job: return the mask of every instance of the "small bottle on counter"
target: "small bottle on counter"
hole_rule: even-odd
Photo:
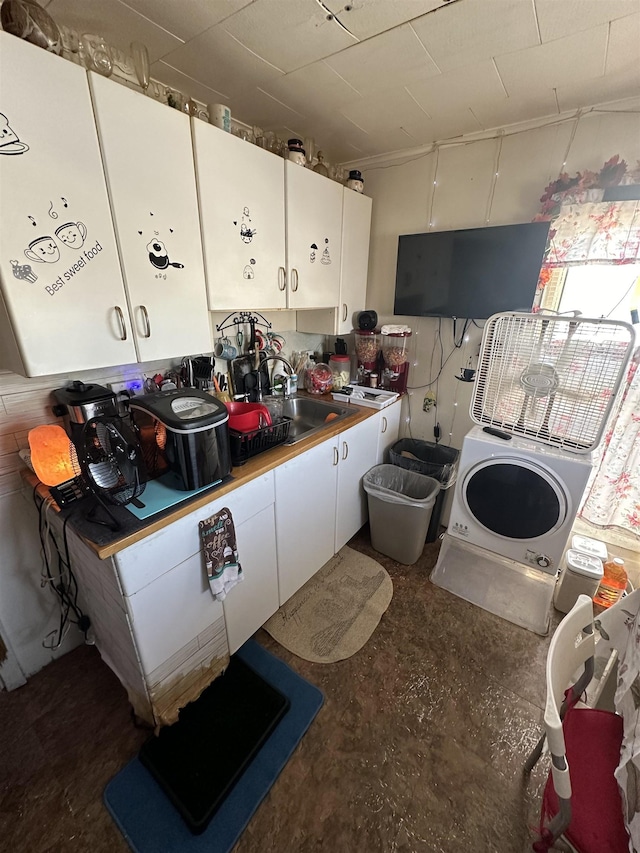
[[[604,574],[597,591],[593,599],[594,603],[604,607],[609,607],[618,602],[627,586],[628,578],[623,558],[618,557],[608,558],[603,567]]]
[[[373,388],[377,388],[378,386],[378,374],[376,373],[370,373],[369,376],[369,387]]]

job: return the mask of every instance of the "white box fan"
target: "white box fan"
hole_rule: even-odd
[[[603,319],[509,312],[492,315],[485,325],[470,410],[471,418],[477,423],[577,453],[589,453],[600,441],[617,392],[624,377],[634,345],[634,327],[622,322]]]

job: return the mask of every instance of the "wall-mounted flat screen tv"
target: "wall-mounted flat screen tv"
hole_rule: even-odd
[[[399,235],[394,308],[395,315],[446,317],[485,319],[498,312],[517,310],[531,311],[549,229],[548,221],[521,224],[406,235]]]

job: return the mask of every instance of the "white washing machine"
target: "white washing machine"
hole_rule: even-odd
[[[499,437],[496,430],[476,426],[468,433],[463,442],[448,529],[448,534],[501,556],[555,575],[560,563],[579,505],[593,466],[592,453],[575,453],[506,433]]]

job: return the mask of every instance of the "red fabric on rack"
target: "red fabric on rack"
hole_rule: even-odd
[[[581,853],[626,853],[629,849],[629,838],[624,821],[622,800],[614,772],[619,762],[623,733],[623,718],[607,710],[587,708],[576,708],[570,705],[563,722],[567,761],[569,766],[572,792],[571,800],[572,816],[570,825],[563,835]],[[540,839],[533,844],[535,853],[546,853],[551,847],[551,835],[544,825],[560,810],[550,771],[544,792],[542,807]]]

